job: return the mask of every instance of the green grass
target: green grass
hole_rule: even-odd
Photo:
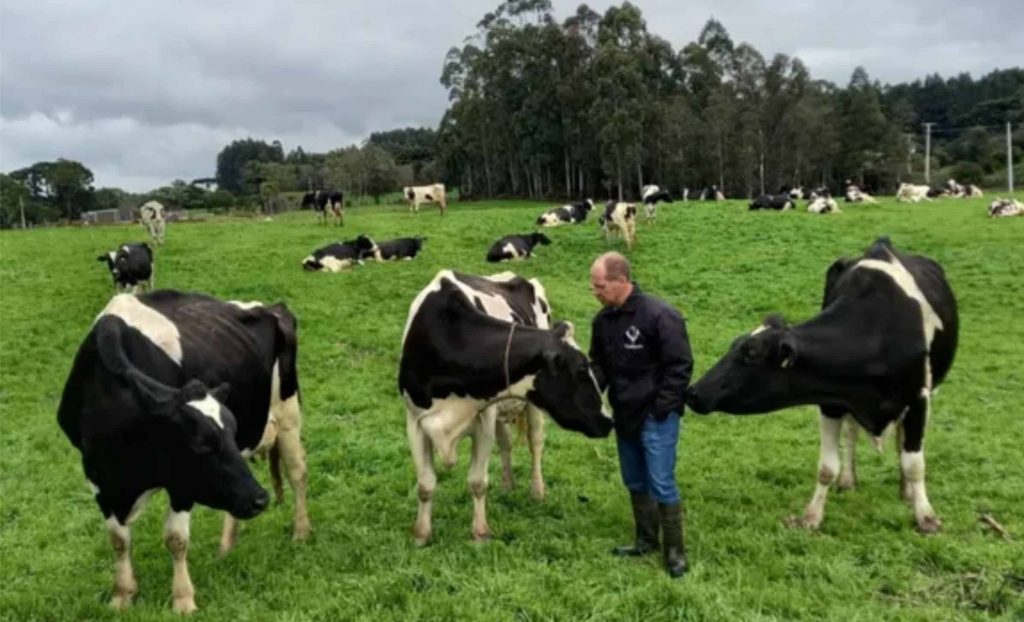
[[[775,310],[797,321],[817,312],[826,268],[839,255],[856,255],[880,234],[889,234],[900,249],[932,256],[943,264],[960,301],[961,346],[951,374],[937,396],[927,437],[928,493],[946,528],[940,536],[921,537],[898,495],[898,462],[890,442],[882,455],[861,440],[858,490],[831,496],[820,533],[788,529],[780,519],[801,512],[813,489],[818,449],[817,412],[805,407],[762,417],[686,416],[677,472],[690,514],[687,534],[692,570],[682,582],[667,579],[656,557],[624,561],[609,556],[608,549],[631,538],[630,510],[619,476],[613,439],[592,441],[549,426],[545,465],[549,496],[543,503],[529,498],[529,454],[521,441],[513,451],[518,486],[508,494],[498,489],[500,465],[492,460],[488,518],[496,538],[483,545],[470,542],[471,501],[466,487],[467,445],[453,471],[440,466],[432,546],[417,549],[409,536],[416,509],[415,482],[395,380],[405,317],[412,298],[442,267],[487,274],[498,270],[482,260],[490,243],[505,233],[528,232],[542,205],[516,202],[455,203],[443,220],[428,206],[417,216],[392,208],[351,208],[343,230],[320,227],[310,212],[286,214],[272,220],[228,218],[168,226],[168,244],[157,250],[157,285],[245,300],[286,301],[300,319],[300,366],[310,478],[309,505],[315,534],[304,544],[290,541],[291,498],[244,526],[236,549],[223,561],[216,556],[221,516],[203,507],[193,513],[190,563],[200,620],[476,619],[493,620],[887,620],[1021,619],[1024,582],[1024,428],[1021,405],[1024,394],[1024,218],[993,222],[984,215],[987,199],[907,205],[851,206],[838,216],[816,217],[804,213],[749,213],[741,203],[663,205],[657,226],[639,226],[638,247],[630,254],[639,283],[685,311],[699,374],[709,367],[735,337]],[[56,408],[73,355],[113,288],[96,255],[122,242],[143,239],[143,229],[134,226],[48,229],[0,234],[0,617],[6,620],[173,619],[170,607],[171,563],[160,536],[166,499],[160,494],[135,525],[133,555],[141,590],[131,611],[118,615],[108,610],[114,558],[75,451],[55,423]],[[580,344],[588,344],[590,320],[598,308],[588,291],[588,266],[605,245],[593,223],[551,230],[554,243],[514,270],[544,282],[557,318],[576,322]],[[426,250],[417,261],[365,266],[344,274],[305,274],[299,263],[315,246],[359,232],[381,237],[426,234]],[[978,522],[989,511],[1016,537],[1007,543]],[[260,480],[269,483],[265,464],[255,465]]]

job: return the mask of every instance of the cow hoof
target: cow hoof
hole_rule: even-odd
[[[808,530],[815,531],[820,527],[821,518],[806,515],[802,516],[790,516],[785,519],[784,522],[788,527],[805,529]]]
[[[514,479],[511,477],[503,477],[501,483],[501,489],[506,492],[511,491],[514,487]]]
[[[218,553],[219,557],[223,558],[227,556],[233,548],[235,543],[234,541],[224,541],[222,540],[219,546]]]
[[[939,533],[941,530],[942,524],[938,517],[933,515],[928,515],[917,520],[917,529],[921,534],[928,535]]]
[[[134,593],[130,593],[126,594],[114,594],[111,599],[109,605],[113,609],[119,611],[127,609],[131,606],[134,597]]]
[[[416,545],[422,547],[428,545],[431,537],[431,530],[419,530],[415,528],[413,530],[413,538]]]
[[[856,481],[853,477],[845,478],[841,476],[837,484],[838,490],[843,491],[848,491],[856,489]]]
[[[185,598],[175,599],[173,605],[174,612],[181,614],[187,615],[195,612],[197,608],[193,597],[187,597]]]
[[[492,535],[489,529],[485,528],[484,530],[480,531],[474,530],[473,537],[473,541],[476,542],[482,543],[490,541],[492,537]]]
[[[546,490],[545,486],[543,482],[538,483],[534,481],[531,485],[531,495],[535,500],[542,501],[546,498]]]

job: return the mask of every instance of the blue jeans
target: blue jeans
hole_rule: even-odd
[[[681,499],[675,480],[676,448],[681,426],[681,416],[676,412],[672,412],[662,422],[647,416],[639,434],[630,437],[616,433],[621,472],[624,484],[631,492],[646,493],[659,503],[668,504],[680,503]]]

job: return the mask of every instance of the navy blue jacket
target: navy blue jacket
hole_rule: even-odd
[[[590,354],[595,375],[602,390],[608,389],[616,430],[624,434],[638,434],[647,415],[661,419],[674,411],[683,414],[685,393],[692,373],[693,361],[684,319],[678,311],[663,300],[644,294],[634,282],[634,290],[621,307],[604,307],[593,320]]]

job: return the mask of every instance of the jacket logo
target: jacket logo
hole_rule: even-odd
[[[636,343],[641,335],[640,331],[635,325],[631,325],[625,332],[626,342],[623,346],[627,349],[643,349],[644,345]]]

